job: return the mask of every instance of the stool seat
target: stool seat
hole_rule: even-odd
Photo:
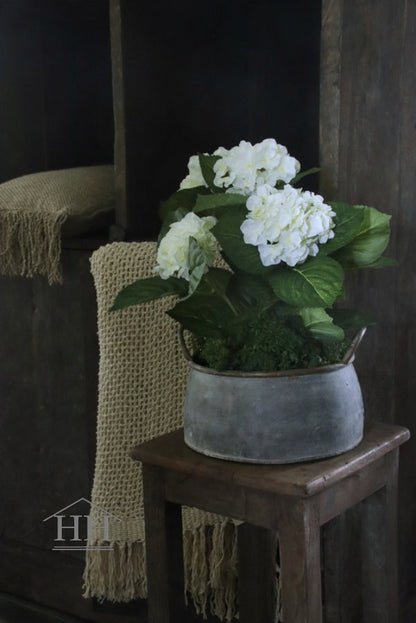
[[[172,609],[180,607],[172,591],[172,580],[180,574],[181,548],[172,546],[172,539],[181,540],[180,505],[192,506],[245,522],[253,534],[269,535],[269,544],[279,535],[283,614],[285,623],[322,623],[320,528],[352,506],[366,501],[361,530],[363,537],[363,621],[372,623],[376,620],[388,623],[397,623],[397,595],[396,524],[398,449],[410,436],[406,428],[374,422],[367,425],[362,442],[355,448],[339,456],[306,463],[278,465],[257,465],[220,460],[197,453],[185,445],[181,429],[151,440],[134,448],[131,453],[132,457],[143,462],[144,496],[147,558],[149,623],[167,623],[172,620]],[[270,597],[261,598],[262,587],[253,582],[253,570],[239,565],[240,623],[272,623]],[[264,568],[258,583],[268,590],[272,581],[274,553],[270,556],[265,555]],[[331,611],[330,597],[326,602],[326,622],[330,623]],[[247,559],[244,547],[240,546],[239,553]],[[374,560],[374,551],[384,559]]]

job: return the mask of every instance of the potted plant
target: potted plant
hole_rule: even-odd
[[[191,369],[185,406],[185,440],[193,449],[215,456],[243,461],[278,462],[305,460],[342,452],[357,444],[362,438],[363,411],[360,387],[352,364],[353,354],[362,333],[355,340],[352,336],[372,322],[366,314],[342,307],[345,271],[389,266],[393,262],[383,255],[390,236],[389,216],[367,206],[325,201],[322,197],[298,186],[303,177],[318,170],[300,171],[300,163],[272,138],[253,145],[245,140],[230,149],[220,147],[212,154],[193,155],[188,162],[189,173],[172,196],[161,204],[160,214],[162,222],[154,277],[140,280],[124,288],[115,299],[113,310],[173,295],[176,301],[169,313],[192,337],[192,354],[185,350]]]

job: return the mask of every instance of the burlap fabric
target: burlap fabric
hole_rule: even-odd
[[[92,499],[94,505],[91,524],[102,527],[104,519],[100,508],[114,516],[109,519],[108,541],[104,540],[102,528],[90,541],[90,547],[112,546],[111,551],[96,549],[88,550],[84,576],[85,596],[120,602],[146,596],[141,464],[130,459],[129,451],[134,445],[181,426],[187,367],[178,345],[177,326],[164,312],[172,305],[172,299],[164,299],[114,312],[108,312],[115,296],[121,288],[139,278],[150,276],[156,263],[156,243],[114,243],[102,247],[92,255],[91,266],[97,292],[100,356],[96,462]],[[185,574],[186,590],[193,600],[198,612],[205,614],[209,610],[224,620],[230,620],[235,613],[236,573],[236,526],[226,519],[194,509],[183,509]]]
[[[101,223],[103,219],[114,207],[114,174],[112,165],[103,165],[42,172],[22,176],[0,184],[0,274],[11,276],[20,276],[31,277],[35,275],[45,275],[50,284],[62,282],[60,262],[61,246],[61,234],[78,235],[89,231]]]

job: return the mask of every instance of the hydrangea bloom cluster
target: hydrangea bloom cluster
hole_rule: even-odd
[[[319,250],[318,243],[322,244],[334,237],[333,229],[335,224],[332,218],[335,214],[331,207],[324,203],[322,197],[311,192],[298,189],[286,184],[283,189],[278,190],[267,184],[258,188],[247,200],[248,216],[241,226],[245,243],[257,246],[263,266],[276,265],[283,261],[290,266],[294,266],[305,261],[308,256],[316,256]]]
[[[288,154],[287,148],[270,138],[253,145],[245,140],[228,150],[220,146],[214,153],[218,158],[213,165],[214,183],[220,193],[235,193],[247,197],[246,206],[248,214],[241,227],[245,243],[256,246],[263,266],[276,265],[283,262],[292,267],[305,261],[308,256],[316,256],[319,251],[318,244],[323,244],[333,237],[335,224],[332,218],[335,214],[319,195],[293,187],[289,184],[300,170],[300,162]],[[165,279],[173,275],[189,279],[188,254],[189,236],[193,236],[199,243],[211,266],[217,246],[210,230],[217,220],[213,217],[201,218],[190,212],[182,221],[173,224],[159,247],[157,272]],[[188,162],[189,173],[180,185],[180,189],[207,186],[201,168],[199,156],[193,155]],[[285,185],[281,188],[282,181]]]
[[[213,154],[221,157],[214,165],[215,178],[214,183],[217,187],[226,189],[230,192],[249,195],[259,186],[266,184],[273,186],[279,181],[290,182],[300,170],[300,163],[293,157],[289,155],[286,147],[277,143],[274,139],[266,139],[253,146],[250,142],[242,141],[230,150],[220,147]]]
[[[167,233],[161,241],[158,250],[157,259],[158,263],[155,270],[163,280],[173,276],[189,280],[189,265],[188,261],[189,245],[189,238],[193,237],[198,243],[205,256],[207,266],[211,266],[218,249],[217,241],[210,231],[217,221],[214,217],[210,216],[206,217],[198,217],[194,212],[190,212],[181,220],[172,224]]]
[[[289,155],[285,146],[279,144],[273,139],[265,139],[260,143],[253,145],[247,141],[242,141],[236,146],[228,150],[220,146],[213,154],[219,157],[213,168],[215,174],[214,183],[218,188],[224,189],[228,192],[242,194],[248,196],[259,186],[265,184],[275,186],[278,181],[290,182],[300,170],[300,163],[293,157]],[[189,173],[180,184],[180,189],[206,185],[201,169],[198,156],[193,155],[188,162]]]

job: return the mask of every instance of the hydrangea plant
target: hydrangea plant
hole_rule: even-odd
[[[192,155],[188,164],[189,173],[181,183],[179,189],[159,208],[162,221],[154,276],[137,281],[123,289],[116,298],[112,309],[118,309],[172,295],[177,297],[176,305],[167,313],[195,336],[195,358],[199,362],[219,370],[267,371],[320,366],[340,361],[350,343],[350,333],[373,322],[366,314],[341,307],[340,302],[344,296],[344,277],[347,270],[384,267],[394,263],[383,255],[388,243],[390,216],[368,206],[326,201],[319,195],[299,187],[300,180],[317,169],[300,172],[300,163],[272,138],[253,145],[245,140],[228,150],[221,146],[212,154]]]

